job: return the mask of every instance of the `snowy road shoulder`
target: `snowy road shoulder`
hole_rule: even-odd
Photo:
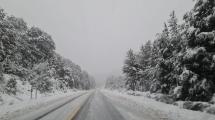
[[[196,111],[187,110],[185,109],[181,109],[176,106],[171,105],[155,101],[156,100],[151,99],[141,96],[133,96],[124,94],[114,91],[102,90],[102,91],[112,102],[115,106],[121,113],[123,115],[131,120],[137,120],[141,119],[152,120],[158,120],[162,119],[169,120],[214,120],[215,118],[215,116],[209,114]]]
[[[10,105],[1,105],[0,108],[0,120],[9,120],[13,118],[15,118],[19,116],[24,115],[27,113],[31,113],[36,111],[40,109],[44,109],[44,108],[52,106],[54,104],[60,104],[64,102],[72,97],[74,97],[82,94],[86,92],[87,91],[78,91],[74,92],[70,91],[72,92],[58,94],[54,96],[44,97],[36,99],[30,100],[26,100],[16,104]]]

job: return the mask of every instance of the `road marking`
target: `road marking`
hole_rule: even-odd
[[[46,116],[50,113],[51,113],[56,110],[67,104],[76,99],[86,94],[88,92],[84,93],[75,97],[74,97],[71,99],[70,99],[64,103],[59,105],[56,107],[45,113],[34,119],[34,120],[38,120]]]
[[[66,120],[74,120],[78,114],[87,102],[92,96],[93,96],[94,92],[90,94],[81,104],[82,105],[79,105],[76,107],[75,108],[68,116]]]
[[[80,110],[81,108],[81,106],[77,106],[79,107],[76,107],[72,113],[68,116],[67,120],[73,120]]]

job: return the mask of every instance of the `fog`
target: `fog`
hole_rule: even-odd
[[[38,26],[52,36],[56,44],[56,51],[65,57],[70,59],[81,67],[95,77],[98,85],[102,85],[106,77],[111,74],[117,75],[121,74],[122,66],[127,52],[129,48],[136,50],[148,40],[153,40],[156,33],[160,32],[162,30],[163,24],[169,17],[170,11],[175,10],[177,16],[181,21],[182,15],[193,7],[193,0],[118,0],[0,0],[0,6],[5,9],[7,13],[17,17],[21,17],[31,26]]]

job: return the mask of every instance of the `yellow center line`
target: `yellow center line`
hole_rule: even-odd
[[[80,105],[74,106],[74,107],[73,111],[69,114],[66,120],[73,120],[78,113],[81,109],[85,102],[87,102],[88,99],[91,95],[92,94],[88,95],[88,96],[83,102],[82,101]]]

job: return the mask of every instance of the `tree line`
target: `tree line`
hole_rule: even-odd
[[[18,18],[14,16],[10,16],[5,13],[4,9],[0,9],[0,92],[11,94],[16,94],[17,90],[16,91],[17,83],[17,79],[12,78],[6,82],[4,75],[17,76],[24,84],[29,83],[31,86],[31,93],[34,91],[38,91],[42,93],[49,92],[53,90],[72,89],[74,88],[79,89],[89,89],[95,87],[95,82],[93,78],[87,72],[83,70],[77,65],[70,60],[63,57],[55,52],[55,44],[51,36],[47,33],[37,27],[28,27],[27,23],[21,18]]]
[[[105,85],[105,88],[113,90],[123,90],[125,87],[125,82],[124,78],[125,80],[124,76],[116,76],[110,75],[112,76],[107,77]]]
[[[215,8],[215,4],[214,0],[197,0],[192,10],[186,13],[183,18],[183,23],[179,23],[174,11],[170,15],[170,17],[166,23],[164,23],[163,31],[156,35],[156,39],[152,41],[148,41],[143,45],[141,46],[139,51],[135,52],[130,49],[127,53],[126,59],[124,63],[123,69],[123,73],[125,73],[126,88],[131,90],[144,91],[149,91],[155,93],[161,93],[172,96],[177,100],[204,101],[210,101],[213,96],[215,92]]]

